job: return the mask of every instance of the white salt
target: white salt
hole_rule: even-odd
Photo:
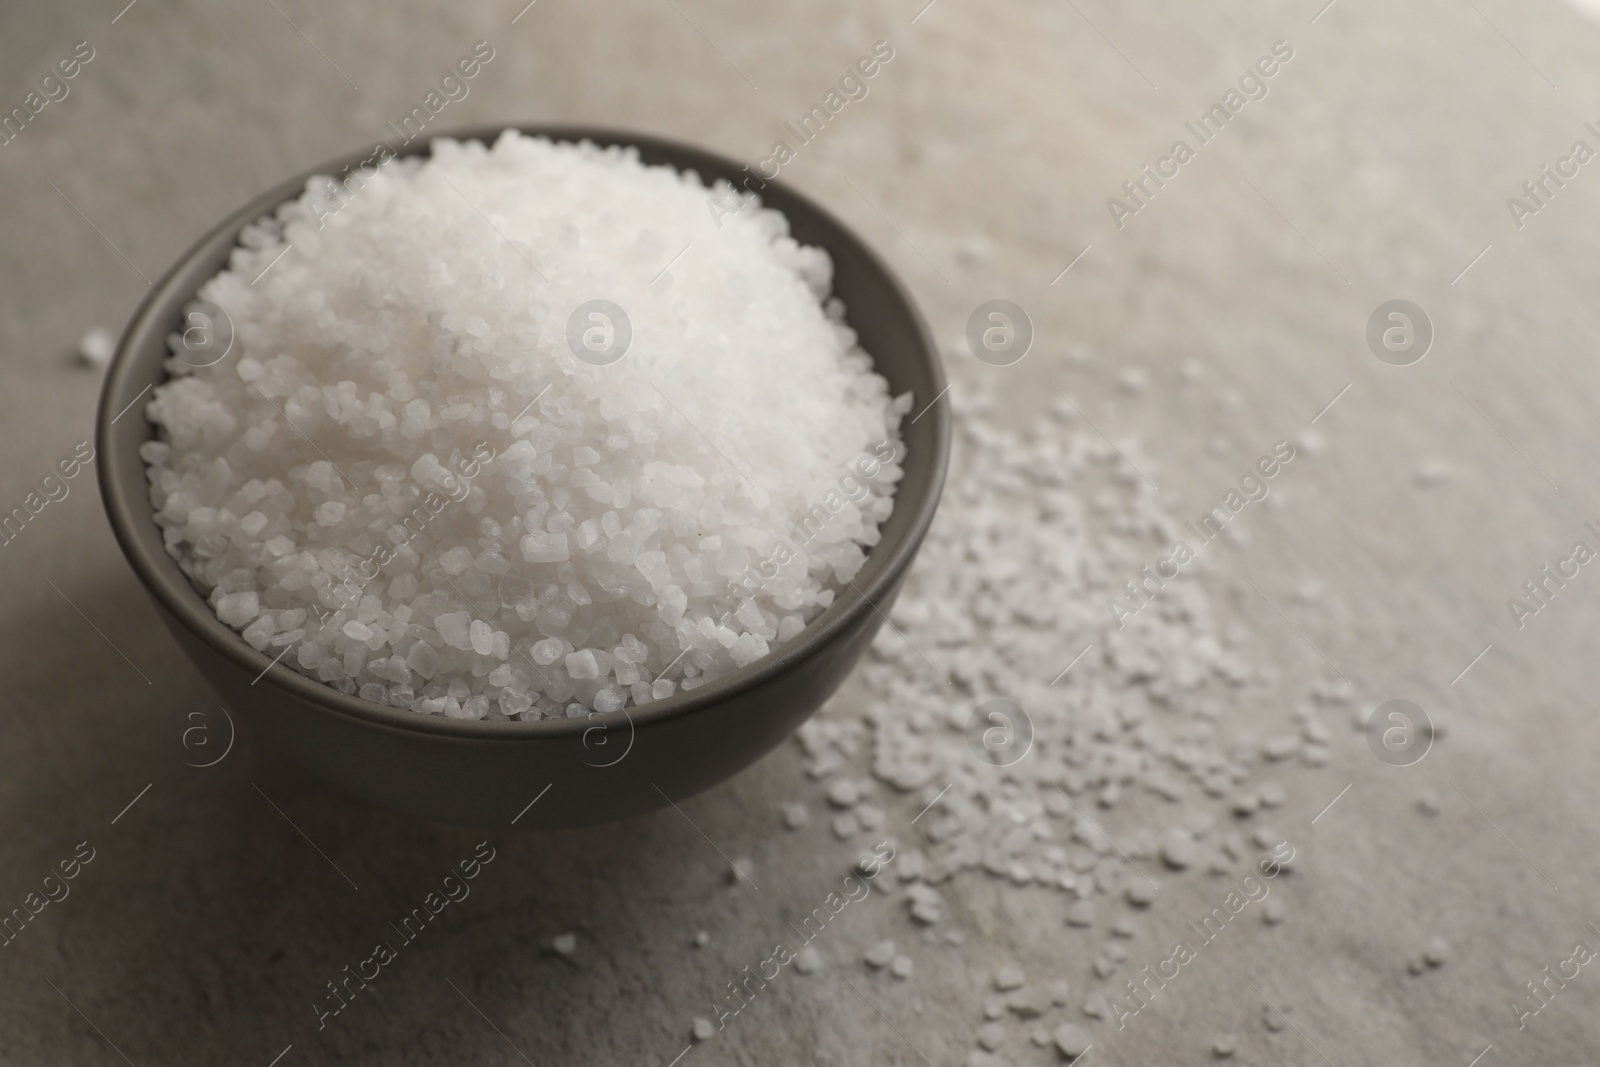
[[[1038,950],[1071,962],[1088,983],[1078,1004],[1091,1020],[1111,1016],[1109,994],[1125,1002],[1123,974],[1139,957],[1131,914],[1148,910],[1151,925],[1181,924],[1183,915],[1165,915],[1157,884],[1208,871],[1237,878],[1284,840],[1269,827],[1254,827],[1262,809],[1285,810],[1293,793],[1282,783],[1301,754],[1329,752],[1327,731],[1298,716],[1291,733],[1276,725],[1265,740],[1225,729],[1242,697],[1270,679],[1243,658],[1251,634],[1217,622],[1203,571],[1151,583],[1137,600],[1127,591],[1143,565],[1162,560],[1187,533],[1135,468],[1159,471],[1130,439],[1111,445],[1064,407],[1054,409],[1036,428],[1017,433],[1015,408],[998,403],[991,388],[960,382],[949,398],[957,413],[951,475],[943,504],[910,576],[860,670],[864,715],[815,717],[798,732],[806,776],[819,783],[809,798],[854,821],[868,804],[852,797],[867,775],[892,793],[883,803],[886,830],[908,837],[901,856],[919,855],[923,867],[905,895],[913,921],[936,922],[943,909],[935,887],[975,869],[989,875],[1006,914],[1017,886],[1062,890],[1064,927]],[[972,744],[974,713],[998,697],[1020,706],[1031,748],[999,772]],[[1309,684],[1311,703],[1354,705],[1349,687],[1316,679]],[[1260,914],[1273,923],[1287,918],[1293,887],[1280,880]],[[1087,1029],[1072,1028],[1063,1055],[1088,1045]],[[1001,1020],[1007,1005],[998,999],[982,1004],[986,1020]],[[1018,928],[1011,937],[1037,941],[1035,931]]]
[[[331,188],[325,180],[250,227],[250,237],[197,296],[225,310],[235,329],[229,356],[205,367],[174,357],[145,411],[163,439],[146,453],[151,499],[169,551],[228,624],[286,663],[346,692],[451,718],[578,716],[689,692],[791,641],[858,572],[892,506],[904,449],[897,431],[913,397],[893,398],[831,296],[832,263],[824,251],[795,243],[782,214],[753,205],[717,224],[698,176],[641,164],[634,151],[550,142],[509,132],[492,145],[436,140],[430,160],[400,160]],[[685,245],[694,248],[661,280],[662,267]],[[276,615],[303,611],[293,626]]]

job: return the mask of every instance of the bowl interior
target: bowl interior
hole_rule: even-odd
[[[856,579],[799,636],[764,658],[688,693],[589,720],[489,721],[450,720],[352,698],[286,667],[268,671],[271,661],[219,620],[164,548],[160,530],[155,524],[139,445],[155,437],[154,427],[141,416],[150,389],[165,380],[166,336],[180,327],[182,310],[201,285],[224,267],[242,227],[301,194],[309,176],[338,173],[371,157],[373,148],[365,148],[309,170],[266,191],[218,225],[191,248],[152,289],[122,337],[103,392],[97,420],[98,470],[102,494],[116,537],[141,580],[180,623],[252,676],[265,673],[260,682],[340,713],[401,730],[480,738],[575,735],[596,724],[643,723],[692,712],[769,678],[833,637],[861,613],[879,611],[879,602],[911,560],[937,506],[949,449],[948,403],[933,403],[947,387],[936,349],[913,302],[885,265],[853,234],[814,202],[776,181],[759,190],[764,204],[786,214],[795,240],[827,249],[834,262],[834,294],[846,303],[847,320],[895,394],[913,392],[913,414],[928,408],[915,423],[903,419],[901,431],[906,450],[894,510]],[[701,149],[633,132],[574,126],[518,125],[520,131],[559,140],[636,146],[640,159],[742,184],[750,174],[741,164]],[[491,142],[506,126],[454,130],[437,136]],[[397,155],[426,155],[428,144],[420,140],[396,150]]]

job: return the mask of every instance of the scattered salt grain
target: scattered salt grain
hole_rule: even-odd
[[[1292,734],[1286,734],[1273,737],[1263,745],[1263,754],[1268,760],[1277,761],[1288,759],[1297,753],[1300,748],[1300,738]]]
[[[911,957],[902,954],[896,956],[890,964],[890,972],[893,977],[903,980],[910,977],[914,969],[914,962]]]
[[[1167,835],[1162,847],[1162,858],[1169,867],[1180,870],[1188,867],[1195,861],[1196,847],[1193,837],[1186,831],[1174,830]]]
[[[577,942],[576,935],[572,933],[564,933],[554,937],[550,944],[551,949],[565,958],[571,958],[575,953]]]
[[[1293,443],[1295,447],[1310,457],[1318,457],[1326,451],[1326,440],[1321,431],[1313,428],[1308,428],[1296,436]]]
[[[116,343],[116,336],[109,330],[102,327],[89,328],[77,342],[76,353],[80,361],[86,366],[97,369],[103,369],[108,366],[114,354]]]
[[[1412,479],[1414,485],[1422,489],[1435,489],[1447,483],[1453,475],[1453,467],[1448,461],[1440,459],[1426,460],[1413,472]]]
[[[1124,392],[1135,395],[1141,393],[1148,387],[1150,378],[1148,371],[1141,367],[1128,367],[1117,375],[1117,383]]]
[[[1089,1048],[1092,1042],[1086,1031],[1074,1024],[1061,1025],[1053,1034],[1053,1040],[1061,1055],[1070,1059],[1075,1059],[1083,1055]]]
[[[1007,999],[1007,1006],[1011,1013],[1023,1019],[1032,1019],[1043,1015],[1050,1005],[1050,997],[1046,990],[1037,987],[1025,988],[1014,991]]]
[[[831,804],[841,808],[851,808],[860,801],[862,794],[859,784],[850,778],[837,778],[831,782],[826,793],[827,798]]]
[[[880,969],[889,965],[894,960],[896,953],[896,946],[892,940],[884,940],[877,943],[867,950],[864,955],[864,960],[869,966]]]
[[[797,972],[803,975],[808,975],[819,971],[823,965],[823,959],[818,950],[811,946],[806,946],[796,954],[794,965]]]
[[[993,981],[994,987],[1001,992],[1005,992],[1017,989],[1023,986],[1026,980],[1023,970],[1019,964],[1009,963],[1002,966],[996,971]]]
[[[710,1020],[702,1017],[697,1017],[693,1020],[692,1029],[693,1040],[701,1042],[706,1041],[713,1037],[715,1032],[715,1026]]]
[[[860,813],[838,782],[864,783],[863,763],[876,781],[905,795],[905,804],[885,804],[925,863],[906,896],[915,920],[927,906],[914,894],[976,870],[1010,885],[1063,892],[1067,925],[1093,931],[1102,915],[1110,935],[1067,933],[1072,953],[1090,972],[1078,1006],[1091,1019],[1109,1018],[1117,972],[1127,965],[1136,926],[1117,911],[1158,908],[1150,859],[1178,873],[1200,868],[1231,876],[1282,841],[1269,827],[1259,827],[1252,846],[1228,814],[1282,808],[1291,792],[1277,781],[1260,782],[1265,763],[1282,780],[1298,760],[1327,754],[1327,730],[1305,710],[1267,739],[1232,734],[1221,725],[1243,693],[1274,684],[1274,675],[1245,659],[1253,634],[1215,621],[1207,582],[1169,582],[1120,620],[1106,608],[1125,599],[1124,580],[1168,548],[1178,524],[1133,466],[1145,462],[1134,439],[1110,445],[1061,409],[1034,431],[1016,432],[1000,423],[1011,415],[994,394],[978,386],[951,397],[959,415],[947,497],[886,626],[858,671],[868,703],[861,719],[820,717],[801,729],[807,775],[823,781],[813,796],[843,815]],[[1002,770],[972,756],[966,731],[975,706],[1002,695],[1028,710],[1034,755]],[[1029,1012],[1043,1000],[1020,986],[984,1004],[985,1018],[996,1023],[1017,1003]],[[1351,704],[1349,686],[1317,680],[1304,707]],[[1284,900],[1274,898],[1264,914],[1284,914]]]

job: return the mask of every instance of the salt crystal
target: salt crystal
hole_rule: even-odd
[[[1129,903],[1139,907],[1149,906],[1155,899],[1157,891],[1157,887],[1145,879],[1142,878],[1130,881],[1123,893]]]
[[[1007,1008],[1021,1019],[1032,1019],[1043,1015],[1050,1005],[1050,998],[1046,990],[1036,987],[1020,989],[1014,992],[1007,999]]]
[[[1448,482],[1453,474],[1453,466],[1447,461],[1440,458],[1422,462],[1412,474],[1413,484],[1422,489],[1434,489]]]
[[[114,354],[116,343],[116,336],[109,330],[102,327],[94,327],[87,330],[78,341],[76,352],[80,360],[87,366],[97,369],[103,369],[108,366]]]
[[[1292,734],[1286,734],[1273,737],[1263,745],[1263,755],[1268,759],[1274,761],[1284,760],[1296,754],[1300,748],[1300,738]]]
[[[431,679],[439,669],[440,659],[438,652],[430,645],[424,641],[417,641],[407,655],[406,660],[411,669],[419,674],[425,679]]]
[[[1003,992],[1020,988],[1025,982],[1025,975],[1020,965],[1015,963],[1008,963],[997,970],[993,980],[995,988]]]
[[[1061,1055],[1069,1059],[1075,1059],[1083,1055],[1089,1048],[1092,1043],[1091,1037],[1080,1027],[1069,1023],[1059,1027],[1053,1034],[1053,1040]]]
[[[593,650],[587,649],[582,649],[565,657],[565,663],[568,674],[573,678],[580,680],[597,678],[599,674],[599,667]]]
[[[254,591],[225,594],[216,602],[216,611],[222,621],[235,628],[242,628],[255,619],[260,612],[258,596]]]
[[[861,798],[861,791],[859,785],[853,780],[846,778],[838,778],[831,782],[826,794],[830,803],[842,808],[848,808],[854,806]]]
[[[1194,839],[1189,833],[1179,830],[1173,830],[1167,835],[1162,847],[1162,857],[1167,865],[1175,869],[1184,869],[1194,862],[1196,850]]]
[[[473,619],[469,628],[469,641],[473,651],[481,655],[488,655],[492,652],[494,645],[494,631],[487,623],[480,619]]]
[[[434,620],[435,628],[447,646],[456,649],[465,650],[471,648],[470,631],[471,615],[465,611],[438,615]]]

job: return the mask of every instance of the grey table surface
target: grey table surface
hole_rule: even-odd
[[[1600,25],[1562,0],[1251,0],[1211,4],[940,0],[743,4],[720,0],[357,3],[13,0],[0,9],[0,107],[10,110],[81,40],[95,56],[0,158],[0,503],[20,502],[57,460],[89,437],[99,379],[71,356],[88,325],[122,326],[154,278],[209,224],[281,176],[384,135],[478,39],[497,57],[440,125],[562,119],[650,129],[754,160],[877,39],[894,43],[896,60],[784,174],[859,229],[903,274],[950,353],[956,394],[985,374],[998,380],[1019,424],[1036,419],[1058,382],[1117,440],[1136,439],[1177,514],[1198,513],[1271,441],[1297,434],[1322,446],[1209,579],[1222,615],[1247,627],[1287,695],[1239,710],[1269,728],[1310,678],[1346,673],[1362,706],[1401,696],[1424,705],[1445,732],[1429,759],[1401,771],[1372,759],[1357,733],[1340,734],[1332,765],[1293,778],[1288,811],[1307,847],[1282,928],[1223,947],[1137,1029],[1106,1036],[1091,1056],[1122,1064],[1206,1061],[1213,1033],[1240,1034],[1239,1063],[1574,1063],[1600,1060],[1600,980],[1583,971],[1526,1032],[1507,1004],[1600,922],[1594,579],[1586,572],[1520,630],[1505,602],[1600,518],[1594,418],[1600,178],[1586,165],[1519,226],[1506,201],[1600,122]],[[689,1049],[689,1023],[854,856],[819,825],[785,836],[777,805],[816,797],[794,745],[675,811],[583,834],[492,835],[497,857],[463,902],[325,1030],[310,1006],[328,982],[484,837],[367,808],[245,744],[209,770],[185,766],[174,722],[214,701],[160,624],[112,541],[89,474],[0,551],[0,673],[7,693],[0,756],[0,909],[16,905],[82,841],[95,851],[70,893],[0,951],[0,1063],[674,1063],[967,1063],[989,973],[1010,958],[1039,973],[1069,962],[1056,899],[965,876],[947,890],[960,948],[909,927],[899,907],[851,913],[822,973],[788,982],[712,1042]],[[1235,121],[1119,227],[1106,204],[1279,39],[1295,56]],[[958,338],[974,305],[999,295],[1028,308],[1039,338],[1028,359],[999,373],[963,354]],[[1403,369],[1376,360],[1363,336],[1372,309],[1395,297],[1421,304],[1437,332],[1427,359]],[[919,945],[914,979],[851,991],[862,948],[885,935]],[[1404,964],[1436,935],[1453,945],[1447,965],[1419,980]],[[760,891],[731,884],[709,839],[763,871]],[[1250,981],[1292,1011],[1296,1028],[1267,1032]],[[1287,629],[1244,579],[1282,606],[1311,584],[1329,591],[1319,607],[1287,606]],[[1056,1053],[1014,1041],[986,1062],[1055,1063]],[[1130,365],[1147,369],[1151,387],[1132,400],[1115,383]],[[858,715],[861,694],[847,687],[824,715]],[[565,931],[578,935],[570,960],[548,948]],[[1204,370],[1198,390],[1179,383],[1187,360]],[[1440,798],[1436,819],[1414,809],[1424,790]],[[1349,785],[1326,819],[1299,826]]]

